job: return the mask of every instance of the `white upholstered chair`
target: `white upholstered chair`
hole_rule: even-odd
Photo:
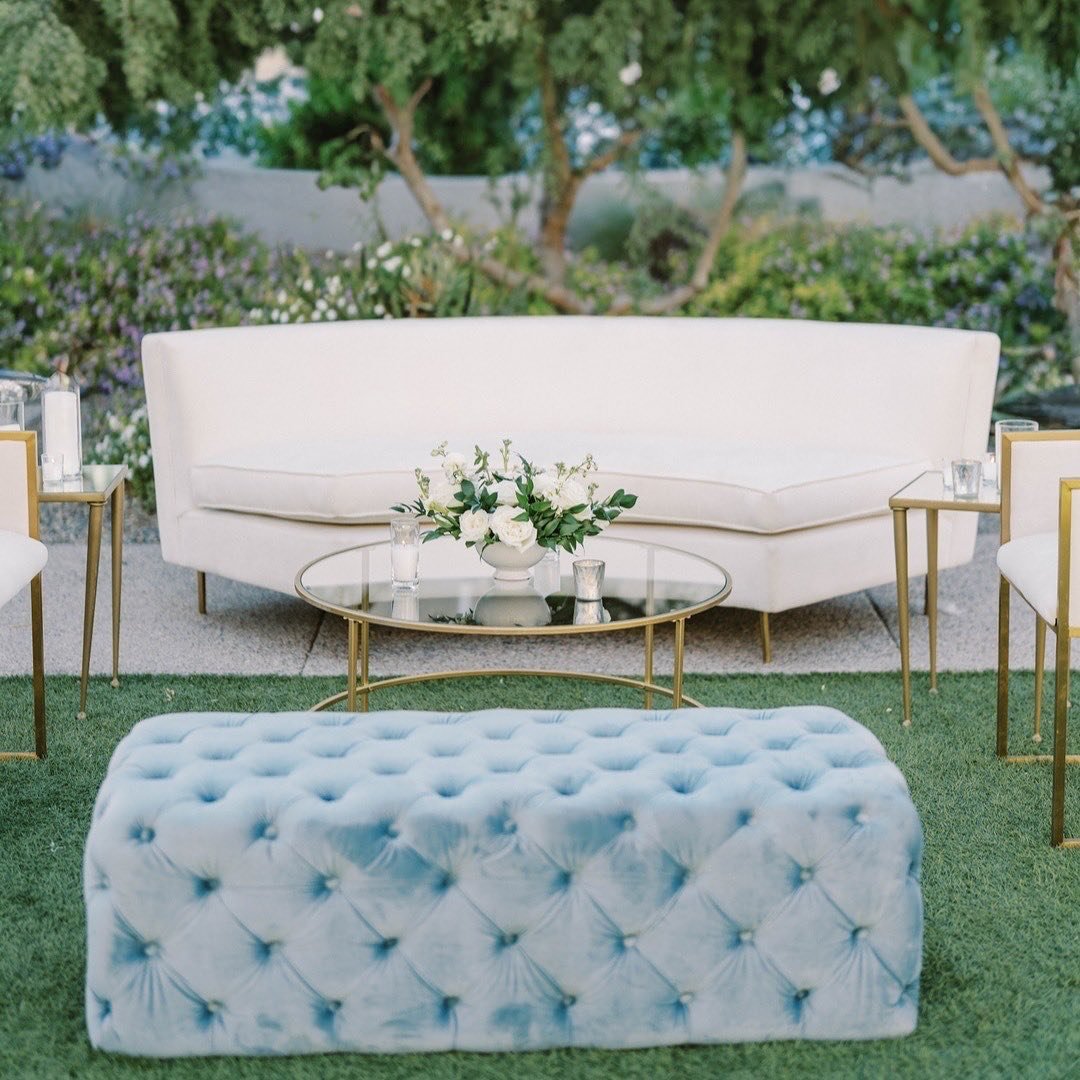
[[[34,704],[34,751],[0,751],[0,759],[21,758],[43,758],[46,752],[45,688],[41,574],[47,560],[47,550],[38,538],[38,511],[36,461],[36,435],[31,432],[0,432],[0,608],[29,586],[31,595],[32,679]]]
[[[1013,762],[1052,762],[1051,845],[1080,848],[1080,837],[1066,838],[1064,830],[1065,765],[1080,763],[1080,755],[1068,755],[1066,745],[1071,638],[1080,635],[1080,499],[1074,500],[1074,492],[1080,489],[1080,430],[1004,434],[1000,455],[1002,491],[1001,514],[1001,544],[997,560],[1000,573],[997,721],[997,755]],[[1039,736],[1046,629],[1052,629],[1056,637],[1053,754],[1009,755],[1008,746],[1009,619],[1011,590],[1015,589],[1036,613],[1035,695],[1035,739]]]

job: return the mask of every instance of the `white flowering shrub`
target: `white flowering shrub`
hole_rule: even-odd
[[[85,456],[90,463],[122,464],[127,465],[132,494],[149,509],[153,509],[155,504],[154,478],[151,446],[146,405],[142,403],[125,415],[111,411],[106,418],[103,432]]]

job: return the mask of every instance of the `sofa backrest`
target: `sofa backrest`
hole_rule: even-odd
[[[921,327],[750,319],[566,317],[495,317],[485,318],[351,322],[197,330],[147,335],[142,346],[161,516],[180,513],[190,505],[187,474],[191,465],[227,451],[263,442],[319,437],[384,438],[421,434],[433,443],[446,436],[508,434],[521,445],[530,433],[640,434],[642,439],[695,438],[802,446],[871,449],[920,461],[985,452],[1000,344],[994,334]]]

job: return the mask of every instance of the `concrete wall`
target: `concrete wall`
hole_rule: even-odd
[[[24,182],[0,181],[5,189],[64,207],[82,207],[106,214],[122,214],[140,209],[165,220],[186,212],[230,215],[271,243],[292,243],[312,250],[349,248],[354,242],[379,237],[380,225],[393,238],[428,228],[401,179],[388,176],[371,202],[363,202],[355,191],[338,188],[319,191],[314,172],[254,168],[244,162],[209,161],[198,178],[163,186],[141,184],[125,179],[86,147],[76,147],[56,170],[34,169]],[[859,221],[880,225],[905,225],[918,229],[956,226],[996,211],[1019,216],[1022,206],[1003,176],[991,173],[949,178],[928,166],[917,171],[911,183],[885,178],[871,184],[838,167],[826,166],[789,171],[762,167],[750,168],[747,191],[782,183],[789,199],[815,203],[825,220],[839,223]],[[613,172],[590,178],[582,190],[571,234],[587,233],[589,222],[622,209],[632,198],[632,185],[645,182],[680,205],[706,207],[717,199],[722,179],[716,174],[695,175],[682,170],[653,171],[634,181]],[[517,218],[523,229],[535,230],[537,219],[534,181],[528,177],[507,177],[494,184],[480,177],[434,177],[430,183],[453,217],[464,219],[483,231],[508,220],[511,197],[516,189],[532,195],[531,200]],[[1031,174],[1036,183],[1046,180],[1036,172]]]

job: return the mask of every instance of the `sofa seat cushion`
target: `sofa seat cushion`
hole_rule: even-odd
[[[590,450],[601,464],[600,492],[622,487],[639,495],[638,506],[623,520],[714,527],[757,533],[774,533],[860,518],[885,512],[889,497],[931,464],[870,451],[823,447],[793,447],[781,443],[745,444],[692,438],[658,441],[607,435],[571,438],[549,435],[520,438],[520,447],[534,461],[575,460]],[[390,505],[414,497],[414,466],[432,462],[425,444],[416,440],[321,439],[295,443],[268,443],[233,450],[192,467],[192,491],[199,507],[337,524],[376,523],[387,520]],[[499,439],[481,440],[482,445],[496,446]]]

